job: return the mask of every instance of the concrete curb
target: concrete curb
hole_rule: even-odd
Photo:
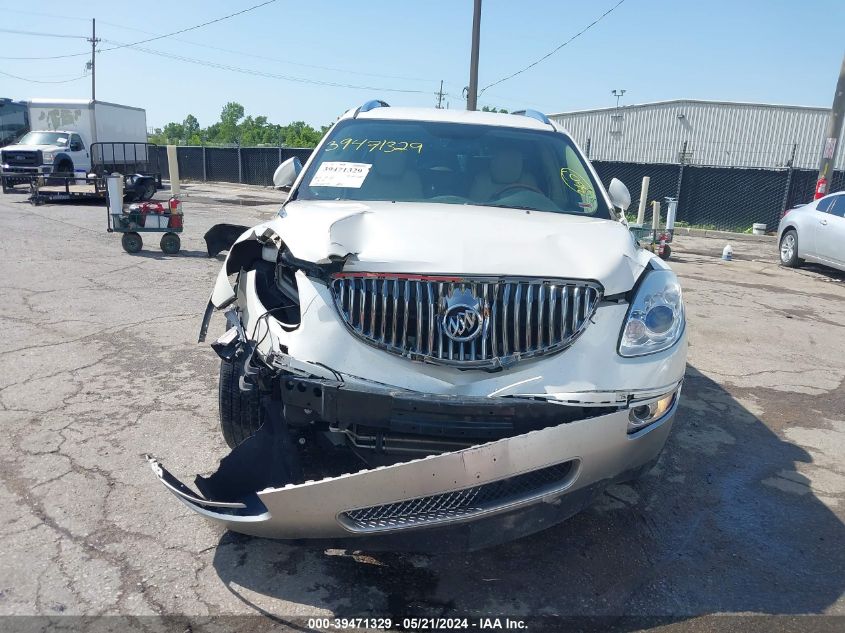
[[[736,241],[753,241],[772,242],[777,240],[776,235],[757,235],[724,231],[679,227],[675,227],[675,235],[684,235],[698,237],[726,239]]]

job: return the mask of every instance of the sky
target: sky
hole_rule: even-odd
[[[257,5],[261,0],[146,0],[142,2],[90,0],[85,2],[0,0],[0,98],[90,98],[90,76],[62,83],[43,83],[82,77],[89,54],[49,60],[13,60],[8,57],[46,57],[90,52],[91,18],[97,18],[97,36],[103,39],[96,59],[97,99],[146,108],[149,128],[195,115],[203,127],[218,120],[223,105],[230,100],[243,104],[248,115],[264,115],[277,124],[301,119],[315,126],[331,123],[345,110],[377,97],[393,105],[435,106],[441,79],[449,108],[465,108],[462,90],[468,83],[473,0],[308,0],[281,0],[206,27],[134,47],[104,50],[189,27]],[[548,113],[616,105],[613,89],[625,90],[622,105],[681,98],[760,102],[830,107],[845,46],[845,1],[841,0],[673,0],[625,0],[607,16],[554,55],[518,76],[483,91],[478,104],[514,109],[533,108]],[[618,0],[483,0],[479,79],[482,88],[544,56],[617,4]]]

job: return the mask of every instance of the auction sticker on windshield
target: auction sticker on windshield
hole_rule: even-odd
[[[337,187],[360,188],[368,174],[372,165],[365,163],[337,162],[323,162],[315,173],[310,182],[310,186],[315,187]]]

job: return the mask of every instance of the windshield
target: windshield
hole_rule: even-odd
[[[27,145],[68,145],[68,134],[65,133],[53,132],[33,131],[26,134],[19,142],[20,144]]]
[[[589,170],[572,143],[565,134],[515,128],[435,122],[349,119],[341,122],[333,129],[308,168],[299,187],[291,199],[418,202],[483,205],[611,218],[609,211]]]

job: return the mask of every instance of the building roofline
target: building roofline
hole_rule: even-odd
[[[750,106],[768,108],[783,108],[829,112],[830,108],[826,107],[785,104],[778,104],[754,102],[733,101],[694,99],[670,99],[629,105],[619,106],[619,110],[626,110],[644,108],[654,106],[660,106],[676,104],[696,104],[719,105]],[[584,109],[548,114],[549,117],[565,116],[570,115],[577,114],[601,112],[612,112],[618,109],[614,106],[608,107]]]

